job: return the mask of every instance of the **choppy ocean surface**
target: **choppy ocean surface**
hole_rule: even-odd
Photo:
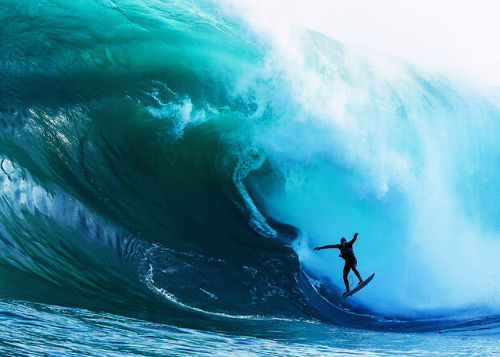
[[[492,356],[500,354],[500,191],[497,183],[500,170],[500,91],[421,70],[401,59],[348,47],[322,34],[289,26],[263,27],[235,6],[222,1],[126,1],[0,0],[0,346],[2,355],[269,355],[456,356]],[[355,248],[360,272],[365,277],[375,271],[375,280],[352,298],[342,299],[342,262],[334,251],[313,252],[314,246],[337,243],[341,236],[348,236],[360,232]]]
[[[46,305],[6,302],[1,302],[0,352],[5,356],[24,355],[48,355],[131,356],[138,355],[157,356],[212,355],[230,356],[237,355],[253,356],[264,355],[297,356],[315,356],[320,355],[343,356],[494,356],[500,352],[497,336],[469,331],[465,333],[420,334],[368,331],[329,325],[311,321],[279,321],[262,318],[252,322],[235,320],[232,324],[235,329],[232,333],[185,328],[99,312]],[[238,330],[240,321],[245,328]]]

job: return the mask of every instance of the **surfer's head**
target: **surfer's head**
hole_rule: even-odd
[[[344,246],[347,242],[345,238],[343,237],[342,236],[340,243],[341,241],[341,245]]]

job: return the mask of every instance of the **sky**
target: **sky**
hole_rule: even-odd
[[[233,0],[232,3],[244,8],[245,13],[263,23],[274,24],[286,23],[318,31],[349,45],[393,54],[423,67],[444,72],[490,86],[500,86],[500,1],[492,0],[477,0],[473,1],[455,0],[380,0],[376,1],[360,0],[264,0]]]

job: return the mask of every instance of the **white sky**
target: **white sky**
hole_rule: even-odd
[[[454,0],[342,0],[296,0],[249,0],[243,2],[244,9],[264,22],[285,22],[319,31],[346,44],[388,52],[407,59],[411,62],[434,69],[448,72],[489,85],[500,86],[500,1],[496,0]],[[231,1],[242,7],[242,1]]]

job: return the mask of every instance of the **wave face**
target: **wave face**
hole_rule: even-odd
[[[356,51],[318,33],[289,28],[284,31],[265,31],[213,2],[109,1],[79,2],[2,0],[0,44],[0,146],[2,199],[0,205],[0,283],[3,296],[74,306],[81,306],[193,326],[197,320],[243,319],[267,316],[305,319],[316,318],[339,324],[376,329],[429,330],[498,323],[500,289],[498,195],[500,112],[498,94],[429,74],[397,59]],[[359,230],[360,234],[356,247],[360,272],[366,276],[375,271],[377,277],[363,293],[347,303],[340,300],[342,263],[332,253],[311,251],[315,245],[332,243]]]

